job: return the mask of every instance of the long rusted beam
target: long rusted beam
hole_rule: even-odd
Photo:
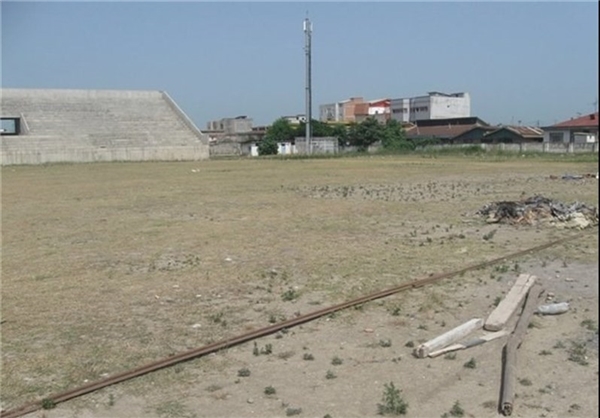
[[[572,236],[553,241],[480,263],[467,266],[455,271],[435,274],[426,278],[412,281],[392,288],[367,295],[339,304],[310,313],[269,326],[199,348],[177,354],[161,360],[153,362],[132,370],[124,372],[48,397],[43,400],[29,403],[11,410],[0,412],[0,418],[15,418],[41,409],[45,406],[55,405],[124,381],[186,361],[246,342],[275,333],[283,329],[291,328],[341,310],[385,297],[406,290],[420,287],[470,271],[485,268],[503,261],[546,249],[581,237],[583,233],[579,233]]]

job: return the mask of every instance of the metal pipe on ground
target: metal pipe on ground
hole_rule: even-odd
[[[581,237],[584,231],[572,236],[553,241],[480,263],[467,266],[455,271],[436,274],[424,279],[419,279],[385,290],[371,294],[275,324],[228,339],[172,356],[158,361],[147,364],[138,368],[83,385],[74,389],[50,396],[40,401],[32,402],[10,410],[0,412],[0,418],[15,418],[45,408],[52,407],[58,404],[121,382],[186,361],[206,355],[286,329],[300,325],[337,311],[389,296],[402,291],[420,287],[431,284],[446,278],[454,277],[469,271],[476,270],[491,266],[504,261],[549,248]]]

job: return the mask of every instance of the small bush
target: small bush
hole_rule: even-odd
[[[585,366],[589,364],[587,360],[587,350],[585,342],[575,342],[573,341],[570,349],[569,350],[569,355],[568,360],[572,361],[580,365]]]
[[[444,357],[444,359],[449,360],[455,360],[457,356],[458,355],[454,352],[450,352],[452,353],[447,353]]]
[[[314,356],[310,353],[305,353],[303,356],[303,360],[310,361],[314,360]]]
[[[473,358],[472,357],[469,361],[464,364],[465,369],[466,368],[475,369],[476,367],[476,360]]]
[[[496,234],[497,230],[493,230],[483,235],[483,240],[487,241],[491,240],[494,236]]]
[[[56,407],[56,404],[52,399],[46,398],[44,399],[43,399],[41,404],[42,408],[48,410],[48,409],[52,409]]]
[[[465,413],[464,409],[461,407],[459,401],[456,401],[453,406],[449,412],[450,416],[455,417],[463,417]]]
[[[390,382],[390,384],[384,384],[384,392],[382,398],[382,403],[377,405],[378,409],[378,414],[383,415],[405,415],[407,411],[409,404],[403,399],[401,395],[401,391],[395,387],[393,382]]]
[[[325,378],[329,380],[337,378],[337,376],[332,370],[327,371]]]
[[[268,395],[272,395],[276,393],[276,389],[272,386],[266,386],[264,390],[264,394]]]
[[[412,348],[414,347],[414,343],[411,339],[411,341],[408,341],[405,345],[405,347]]]
[[[581,322],[580,325],[590,331],[594,331],[594,332],[598,331],[598,329],[597,325],[594,321],[590,319],[586,319]]]
[[[298,292],[295,290],[290,288],[282,294],[282,299],[285,301],[291,301],[297,299],[299,296]]]
[[[531,386],[532,384],[531,380],[527,378],[524,378],[519,380],[519,383],[524,386]]]
[[[243,368],[238,370],[238,376],[241,377],[246,377],[250,376],[251,373],[249,369],[247,368]]]
[[[382,347],[391,347],[392,343],[390,339],[386,339],[388,340],[380,340],[379,342],[379,346]]]
[[[287,408],[286,411],[286,416],[291,416],[298,415],[302,413],[302,408]]]
[[[343,360],[337,356],[333,358],[331,364],[334,365],[339,365],[343,364]]]

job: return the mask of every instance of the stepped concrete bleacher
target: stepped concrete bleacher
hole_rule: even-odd
[[[0,112],[2,117],[13,117],[20,118],[21,131],[19,135],[2,135],[1,154],[2,165],[25,164],[38,164],[58,162],[137,161],[155,161],[200,160],[209,159],[209,145],[208,136],[202,133],[170,97],[166,92],[155,91],[18,89],[0,89]]]

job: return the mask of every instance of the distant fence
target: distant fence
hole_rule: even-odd
[[[484,150],[489,151],[529,152],[552,153],[589,153],[598,152],[598,143],[576,143],[572,144],[560,143],[521,143],[513,144],[502,143],[498,144],[454,144],[432,145],[416,148],[419,150],[435,150],[454,149],[478,147]]]

